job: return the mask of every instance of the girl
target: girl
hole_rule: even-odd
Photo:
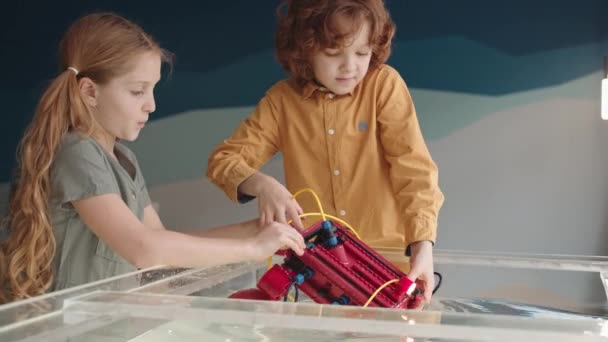
[[[277,223],[258,225],[256,220],[188,234],[166,230],[152,206],[141,171],[134,154],[119,140],[134,141],[155,109],[153,90],[160,77],[161,63],[170,61],[170,55],[138,26],[122,17],[106,12],[82,17],[70,27],[60,43],[60,72],[43,94],[31,123],[20,144],[18,174],[11,197],[7,228],[9,237],[2,245],[1,279],[2,300],[6,302],[85,283],[158,264],[186,267],[208,266],[250,260],[262,260],[284,245],[299,253],[303,253],[304,243],[301,235],[289,225]]]

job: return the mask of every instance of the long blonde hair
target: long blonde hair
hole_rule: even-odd
[[[137,25],[122,17],[111,13],[96,13],[79,18],[66,32],[59,46],[59,74],[52,80],[39,101],[34,116],[19,145],[17,174],[11,195],[7,220],[8,238],[0,247],[0,303],[42,294],[51,287],[53,280],[52,262],[57,250],[49,215],[50,179],[50,169],[58,148],[67,132],[74,129],[90,134],[96,128],[92,110],[81,97],[78,80],[84,76],[99,84],[103,84],[115,77],[128,71],[135,56],[143,52],[157,52],[163,61],[170,62],[171,56]]]

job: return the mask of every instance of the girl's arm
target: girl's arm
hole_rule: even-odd
[[[135,216],[117,194],[105,194],[72,202],[83,222],[102,240],[110,246],[113,250],[138,268],[142,268],[158,265],[168,265],[182,267],[194,267],[209,266],[253,260],[262,260],[283,246],[291,247],[297,254],[302,254],[305,246],[302,236],[292,227],[277,223],[273,223],[262,228],[258,234],[253,237],[238,239],[211,237],[200,237],[158,228],[161,226],[148,227]],[[231,225],[224,228],[238,230],[238,225]]]
[[[257,219],[253,219],[248,221],[218,227],[208,228],[197,228],[190,230],[182,231],[182,233],[198,237],[215,238],[234,238],[241,239],[254,237],[256,235],[262,230]],[[148,228],[166,230],[158,214],[152,205],[148,205],[144,210],[144,215],[143,224]]]

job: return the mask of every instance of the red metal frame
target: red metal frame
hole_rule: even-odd
[[[292,286],[296,286],[316,303],[364,306],[382,285],[394,279],[398,281],[386,286],[376,294],[367,307],[404,308],[411,309],[419,307],[423,298],[422,292],[423,284],[418,282],[414,283],[400,270],[338,223],[329,220],[318,222],[303,232],[307,246],[303,255],[299,256],[289,250],[277,253],[285,256],[284,262],[273,266],[260,278],[256,289],[246,289],[232,294],[230,298],[277,300],[286,298]]]

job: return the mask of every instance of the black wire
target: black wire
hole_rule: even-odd
[[[438,278],[437,284],[433,290],[432,294],[436,294],[435,293],[440,287],[442,283],[442,275],[438,272],[434,272],[434,276],[435,274]]]
[[[284,301],[286,302],[287,300],[292,287],[294,287],[295,294],[294,295],[294,302],[297,302],[298,300],[299,294],[299,290],[294,280],[289,286],[283,300]]]
[[[290,290],[291,290],[291,288],[295,283],[296,282],[292,282],[289,286],[285,295],[284,294],[284,298],[283,301],[286,302],[288,298]]]

